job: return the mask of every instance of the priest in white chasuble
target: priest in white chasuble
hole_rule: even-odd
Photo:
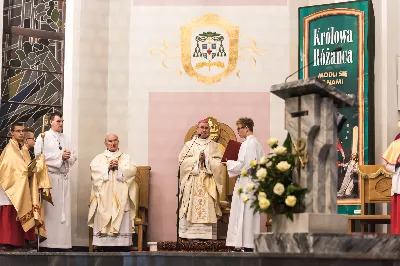
[[[40,246],[45,248],[68,249],[72,248],[71,212],[70,183],[70,169],[77,159],[76,155],[67,136],[62,133],[63,127],[63,115],[58,112],[51,113],[49,118],[51,129],[45,132],[44,142],[40,134],[36,140],[34,150],[35,156],[44,155],[52,188],[51,191],[54,206],[48,202],[43,203],[44,213],[45,211],[44,219],[46,227],[47,237],[46,241],[40,243]]]
[[[132,185],[135,179],[137,168],[128,154],[124,153],[119,150],[119,140],[117,135],[113,134],[108,134],[105,139],[106,150],[94,158],[90,165],[92,185],[91,193],[90,206],[88,218],[88,225],[93,228],[93,245],[106,247],[109,246],[132,246],[132,235],[134,232],[134,221],[136,214],[137,203],[136,200],[136,190],[134,185]]]
[[[246,189],[248,185],[254,184],[254,182],[249,176],[241,176],[242,169],[248,171],[251,167],[250,163],[254,160],[258,162],[261,158],[265,156],[262,146],[258,141],[253,134],[254,123],[252,119],[244,117],[245,118],[239,118],[236,123],[238,133],[240,138],[245,139],[240,148],[237,161],[228,160],[226,163],[229,177],[233,177],[238,176],[234,189],[229,220],[226,245],[235,248],[235,251],[247,252],[247,251],[251,252],[254,247],[254,234],[260,232],[260,216],[257,212],[256,215],[251,207],[252,200],[251,199],[244,203],[241,199],[237,189],[241,188]]]
[[[189,239],[217,239],[217,217],[222,215],[219,202],[220,196],[222,192],[222,167],[221,163],[222,155],[217,143],[212,140],[210,136],[210,128],[207,120],[200,120],[197,125],[197,135],[191,140],[186,142],[179,155],[180,170],[179,221],[179,237]]]

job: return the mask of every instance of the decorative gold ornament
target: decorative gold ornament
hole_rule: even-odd
[[[231,24],[228,20],[221,17],[216,14],[206,14],[201,17],[192,20],[187,24],[180,27],[180,43],[177,39],[177,36],[169,36],[164,39],[161,48],[155,48],[150,51],[151,55],[164,57],[161,63],[164,68],[177,71],[181,77],[184,72],[191,77],[195,77],[198,82],[204,83],[209,85],[219,82],[230,75],[236,70],[236,76],[240,78],[241,69],[236,69],[239,58],[248,64],[242,64],[241,68],[254,68],[257,64],[256,56],[265,56],[268,50],[257,47],[257,42],[252,38],[239,34],[239,26]],[[239,38],[241,45],[239,48]]]
[[[293,142],[293,146],[295,151],[295,156],[297,160],[297,163],[298,167],[304,168],[305,166],[308,162],[308,154],[306,150],[306,140],[303,138],[298,138],[297,140]]]
[[[207,117],[206,119],[208,122],[210,129],[210,135],[213,141],[218,142],[218,141],[220,134],[220,128],[219,124],[220,124],[215,118],[211,117]]]
[[[233,72],[236,67],[238,56],[239,26],[232,25],[228,20],[220,17],[216,14],[206,14],[203,16],[192,20],[187,25],[181,26],[181,59],[184,70],[190,77],[194,77],[200,82],[207,84],[212,84],[220,81],[223,77],[227,77]],[[199,71],[204,67],[208,67],[208,71]]]

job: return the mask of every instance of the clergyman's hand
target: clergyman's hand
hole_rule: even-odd
[[[118,161],[114,159],[110,161],[109,166],[109,170],[114,170],[118,169]]]
[[[49,197],[50,195],[50,190],[48,189],[43,189],[43,192],[46,197]]]
[[[114,162],[114,169],[118,169],[118,160],[113,160]]]
[[[202,162],[206,161],[205,160],[205,155],[204,151],[201,151],[199,156],[199,160]]]
[[[66,150],[64,150],[63,153],[62,158],[63,160],[67,160],[70,159],[71,153],[70,151]]]
[[[114,168],[114,160],[111,160],[109,163],[108,168],[109,170],[113,170]]]

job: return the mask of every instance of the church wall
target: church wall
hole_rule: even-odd
[[[67,24],[66,45],[65,94],[64,100],[65,132],[69,135],[78,152],[79,160],[71,171],[73,224],[73,245],[87,245],[87,206],[90,190],[89,163],[94,156],[103,150],[103,137],[108,132],[116,132],[120,137],[122,150],[129,151],[137,165],[152,165],[150,193],[150,222],[149,241],[171,240],[175,239],[176,173],[177,165],[176,160],[187,129],[201,117],[211,114],[234,129],[237,116],[252,115],[256,124],[255,133],[264,146],[267,137],[276,137],[283,140],[286,135],[284,128],[284,102],[269,92],[270,85],[284,82],[285,77],[296,70],[298,65],[298,38],[297,7],[302,6],[329,3],[340,1],[310,0],[285,1],[281,0],[261,0],[245,1],[247,6],[221,6],[227,1],[185,1],[186,7],[181,6],[181,0],[134,0],[132,4],[127,0],[87,0],[68,0],[67,15],[74,23]],[[149,54],[151,50],[163,49],[163,41],[169,36],[168,44],[179,44],[179,28],[192,19],[211,12],[229,20],[232,24],[240,26],[241,33],[255,40],[259,49],[267,49],[267,55],[256,56],[256,67],[251,68],[252,64],[244,60],[239,62],[236,70],[242,69],[238,79],[235,72],[218,83],[210,85],[199,83],[184,72],[179,76],[180,59],[169,60],[168,69],[162,66],[163,57]],[[375,0],[374,7],[376,20],[375,33],[376,44],[375,75],[375,119],[376,163],[383,163],[379,157],[398,132],[397,121],[399,117],[397,109],[396,66],[396,55],[400,54],[399,36],[400,22],[398,18],[400,2],[388,0]],[[237,104],[221,100],[217,105],[213,101],[195,98],[204,93],[220,98],[226,97]],[[242,99],[249,107],[242,110],[235,108]],[[387,206],[378,206],[376,211],[386,213]],[[243,0],[235,0],[230,5],[245,5]],[[190,98],[197,99],[191,103]],[[178,49],[176,55],[181,56]]]
[[[109,27],[108,50],[108,78],[107,101],[107,133],[116,133],[119,137],[122,151],[128,151],[129,136],[129,115],[128,108],[129,104],[128,100],[129,90],[129,64],[130,36],[130,12],[131,0],[119,0],[117,5],[114,0],[109,4]]]
[[[104,150],[103,142],[105,133],[114,132],[120,136],[121,149],[130,153],[137,165],[148,165],[152,166],[150,190],[150,222],[149,241],[173,240],[175,236],[176,177],[178,153],[183,143],[183,137],[189,127],[204,115],[211,115],[235,129],[235,122],[238,117],[247,115],[255,118],[255,133],[267,151],[266,140],[271,136],[283,140],[286,134],[283,128],[283,103],[280,99],[270,100],[269,88],[273,84],[282,83],[288,72],[288,12],[284,6],[268,6],[287,3],[285,1],[263,0],[261,8],[259,0],[250,1],[247,7],[192,6],[191,1],[188,7],[168,7],[174,2],[162,1],[163,7],[158,7],[161,2],[145,1],[151,7],[143,6],[144,2],[131,6],[129,0],[119,0],[117,6],[114,0],[88,1],[69,0],[67,12],[64,115],[65,121],[65,133],[70,136],[79,158],[71,173],[71,188],[73,245],[85,247],[88,243],[87,217],[90,186],[89,164],[93,157]],[[183,72],[182,76],[162,66],[163,58],[149,54],[152,49],[162,48],[163,40],[171,35],[179,45],[179,28],[191,20],[210,12],[217,13],[235,25],[239,25],[241,34],[248,38],[241,38],[241,44],[253,46],[260,55],[242,48],[249,55],[247,59],[240,59],[233,74],[212,85],[201,84]],[[215,100],[185,101],[178,106],[173,98],[180,97],[187,99],[211,92]],[[157,102],[164,93],[171,95],[163,102],[171,105],[162,108]],[[155,146],[159,141],[172,144],[172,149],[161,150],[162,146]],[[160,162],[163,155],[170,163]],[[244,1],[235,1],[236,5],[243,5]],[[181,67],[179,58],[175,66]],[[177,123],[179,129],[172,130]],[[270,123],[271,118],[275,119],[275,123]],[[257,63],[253,67],[253,57]],[[265,226],[265,216],[261,222]],[[218,2],[206,2],[211,5]],[[196,1],[201,6],[203,1]],[[164,226],[159,222],[162,218]]]
[[[108,41],[109,31],[108,27],[109,5],[109,0],[70,0],[67,5],[66,32],[66,45],[64,115],[65,125],[64,132],[71,138],[72,144],[78,155],[78,159],[71,171],[72,240],[74,246],[88,246],[88,234],[87,219],[91,185],[89,169],[89,165],[94,156],[104,150],[104,137],[107,131],[107,101],[108,79]]]
[[[261,92],[210,92],[206,94],[201,92],[149,92],[149,141],[148,145],[149,163],[152,167],[150,185],[151,189],[150,196],[152,210],[150,216],[151,221],[163,221],[162,224],[158,223],[150,227],[150,234],[152,239],[158,239],[173,240],[176,236],[175,226],[176,222],[175,210],[177,205],[176,201],[177,187],[177,158],[183,146],[185,136],[189,128],[195,124],[197,119],[204,118],[211,115],[216,118],[222,123],[228,124],[232,129],[236,131],[235,123],[238,117],[245,116],[252,117],[255,122],[254,134],[263,145],[264,150],[268,151],[266,143],[269,137],[270,118],[269,113],[269,93]],[[220,99],[225,99],[226,103],[221,103]],[[251,102],[242,100],[251,98]],[[234,108],[238,105],[242,108]],[[162,111],[168,109],[168,112]]]
[[[129,107],[129,152],[139,165],[148,164],[152,167],[150,185],[150,216],[149,241],[175,240],[176,228],[177,158],[187,131],[196,121],[207,116],[214,116],[221,122],[236,130],[235,120],[240,116],[249,116],[255,119],[255,134],[268,152],[266,142],[269,137],[277,137],[283,140],[286,135],[283,129],[283,103],[280,99],[272,101],[269,92],[270,85],[282,83],[289,72],[288,39],[288,9],[284,6],[268,6],[271,4],[276,5],[278,1],[249,1],[248,6],[204,6],[207,1],[199,1],[203,6],[180,6],[182,2],[177,2],[175,7],[170,6],[172,1],[136,1],[131,9],[130,74]],[[256,66],[252,68],[254,60],[250,57],[246,59],[240,58],[234,72],[219,82],[209,85],[199,82],[194,78],[188,76],[182,68],[180,49],[181,45],[179,28],[194,19],[208,13],[214,13],[227,20],[234,25],[239,25],[241,34],[238,54],[244,57],[248,53],[256,60]],[[254,47],[261,55],[254,54],[243,45],[253,46],[254,39]],[[261,4],[265,6],[250,6],[254,3]],[[242,0],[234,3],[244,5]],[[275,123],[269,123],[272,116]],[[265,226],[265,218],[261,224]],[[162,62],[166,59],[164,66]]]

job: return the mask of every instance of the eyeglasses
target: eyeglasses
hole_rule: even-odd
[[[29,139],[36,140],[34,138],[26,138],[28,141]]]
[[[240,127],[239,128],[238,126],[237,131],[241,131],[239,130],[245,128],[245,126],[244,126]]]

